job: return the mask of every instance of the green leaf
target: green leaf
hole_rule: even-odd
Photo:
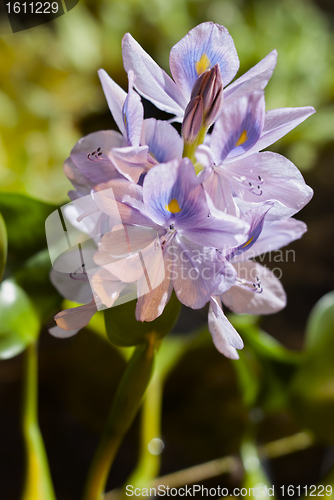
[[[322,297],[313,308],[308,319],[306,330],[305,348],[308,352],[314,349],[321,349],[324,344],[328,347],[333,346],[330,348],[334,349],[334,291]]]
[[[62,300],[62,298],[56,289],[52,284],[49,276],[51,268],[51,263],[48,250],[44,249],[31,257],[26,261],[23,264],[14,274],[16,283],[24,289],[33,303],[38,314],[42,322],[46,321],[59,307]]]
[[[6,263],[7,257],[7,235],[6,226],[3,218],[0,212],[0,281],[1,281],[4,271]]]
[[[57,209],[57,206],[48,204],[25,195],[13,193],[8,193],[0,192],[0,210],[6,223],[8,234],[8,256],[11,262],[19,260],[21,262],[46,247],[45,224],[45,220],[53,211]]]
[[[0,359],[8,359],[15,356],[24,350],[29,344],[34,343],[38,336],[40,328],[39,320],[31,302],[24,290],[11,280],[4,280],[0,287]]]
[[[263,376],[263,370],[261,365],[254,352],[246,346],[246,347],[238,353],[240,358],[237,363],[233,363],[233,367],[236,372],[243,401],[245,406],[252,408],[256,403],[259,393]]]
[[[181,305],[174,292],[171,297],[161,316],[151,322],[141,322],[136,320],[135,316],[136,300],[108,309],[104,311],[106,329],[109,340],[114,344],[118,346],[127,347],[141,344],[149,338],[154,331],[156,338],[161,338],[170,332],[178,317]]]
[[[300,353],[291,351],[285,347],[278,341],[260,328],[258,325],[259,317],[246,315],[230,315],[229,319],[233,325],[242,336],[245,342],[249,344],[259,356],[267,358],[284,363],[294,364],[299,362]]]
[[[333,426],[334,416],[334,366],[333,362],[334,342],[334,292],[331,292],[320,299],[311,312],[307,325],[306,350],[301,363],[291,383],[290,398],[291,404],[302,424],[313,430],[320,440],[334,444],[334,430]]]
[[[233,365],[237,372],[240,387],[245,405],[251,407],[255,404],[260,405],[265,411],[270,412],[277,411],[287,406],[287,387],[302,357],[298,352],[290,351],[263,330],[261,330],[258,324],[259,318],[255,316],[241,315],[230,315],[229,319],[242,336],[245,344],[245,349],[239,352],[240,360]]]

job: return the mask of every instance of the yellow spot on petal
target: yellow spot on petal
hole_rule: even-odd
[[[166,210],[167,210],[172,213],[178,213],[182,211],[182,210],[179,206],[178,202],[176,199],[172,199],[168,205],[165,205]]]
[[[247,136],[247,132],[245,129],[241,134],[238,140],[235,145],[235,147],[239,146],[245,143],[246,142],[248,137]]]
[[[208,69],[210,68],[211,64],[211,63],[206,53],[204,53],[199,60],[195,62],[195,66],[198,76],[199,76]]]
[[[126,113],[124,113],[123,118],[124,124],[126,128],[127,126],[127,120]]]
[[[253,235],[242,247],[243,248],[247,247],[252,241],[254,237]]]

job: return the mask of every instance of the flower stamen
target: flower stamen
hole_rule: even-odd
[[[250,291],[256,293],[262,293],[263,291],[259,277],[256,277],[256,281],[254,282],[248,281],[248,280],[237,277],[236,281],[236,285],[248,291]]]
[[[101,158],[102,154],[101,147],[99,147],[91,153],[87,154],[87,156],[88,160],[93,161],[99,160],[103,160],[103,158]]]

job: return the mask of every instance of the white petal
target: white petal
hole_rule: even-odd
[[[103,304],[108,308],[112,307],[119,296],[120,292],[126,286],[123,283],[105,269],[100,269],[97,271],[92,271],[88,272],[89,278],[94,294],[95,301],[98,305]]]
[[[178,87],[173,81],[155,62],[142,48],[128,32],[124,37],[122,43],[122,49],[124,68],[128,73],[131,69],[136,76],[135,87],[141,95],[148,99],[159,108],[165,111],[182,117],[187,103]]]
[[[127,96],[126,92],[114,82],[108,74],[101,68],[98,72],[100,78],[104,93],[106,97],[108,104],[109,108],[116,123],[123,136],[126,137],[127,135],[123,119],[122,112],[123,107],[125,100]]]
[[[286,306],[286,294],[279,280],[269,269],[253,261],[245,261],[241,263],[234,264],[239,278],[251,282],[258,283],[257,279],[258,277],[261,283],[262,292],[258,293],[254,291],[245,289],[239,286],[233,286],[226,292],[222,296],[222,300],[224,304],[235,313],[239,314],[243,313],[259,315],[266,314],[271,314],[279,311]]]
[[[233,359],[238,359],[239,357],[236,349],[243,349],[243,342],[237,331],[235,330],[222,311],[219,299],[211,296],[208,320],[209,330],[212,336],[214,344],[218,351],[225,355],[227,357]]]

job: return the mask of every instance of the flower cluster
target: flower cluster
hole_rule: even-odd
[[[110,110],[120,131],[100,131],[81,138],[64,164],[65,173],[75,187],[70,193],[74,225],[79,222],[94,243],[93,247],[87,247],[85,261],[91,264],[78,271],[74,258],[72,272],[62,273],[53,268],[50,279],[65,297],[83,303],[80,307],[63,311],[55,316],[57,326],[50,330],[56,336],[70,336],[86,325],[96,311],[126,301],[126,297],[137,297],[136,320],[149,322],[161,315],[174,290],[180,303],[194,309],[201,308],[210,301],[208,327],[218,350],[229,358],[238,359],[237,349],[243,348],[242,340],[223,313],[222,303],[236,313],[266,314],[276,312],[285,306],[286,298],[281,284],[271,271],[251,259],[268,251],[276,250],[301,236],[306,230],[305,224],[292,218],[312,197],[312,189],[306,185],[298,169],[287,158],[272,152],[261,152],[315,112],[312,107],[283,108],[266,111],[264,91],[276,65],[276,50],[272,52],[242,76],[230,83],[238,71],[239,61],[232,37],[223,26],[207,22],[193,29],[171,49],[170,68],[173,79],[165,73],[129,34],[125,35],[122,44],[124,67],[128,75],[128,94],[123,90],[101,69],[99,75]],[[140,95],[175,117],[168,121],[145,119]],[[182,123],[182,135],[171,125],[173,121]]]

